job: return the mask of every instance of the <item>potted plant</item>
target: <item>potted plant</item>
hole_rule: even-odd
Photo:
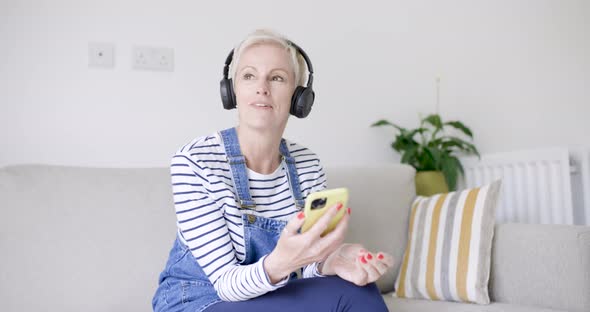
[[[479,152],[473,144],[456,136],[450,136],[445,133],[445,127],[453,127],[472,140],[473,136],[471,130],[459,121],[451,121],[443,122],[439,114],[431,114],[422,119],[418,128],[412,129],[406,129],[384,119],[378,121],[371,125],[372,127],[381,126],[391,126],[397,129],[395,139],[391,145],[393,149],[401,154],[401,162],[413,166],[416,170],[416,191],[418,195],[429,196],[433,194],[442,193],[455,190],[459,173],[463,174],[463,168],[458,158],[458,153],[468,154],[474,154],[480,157]]]

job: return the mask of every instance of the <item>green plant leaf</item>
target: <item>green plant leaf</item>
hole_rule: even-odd
[[[444,125],[448,125],[457,129],[461,131],[468,136],[472,138],[473,138],[473,136],[472,131],[461,122],[459,121],[448,121],[450,122],[445,122]]]
[[[455,147],[457,151],[459,151],[463,152],[467,154],[475,154],[479,156],[479,153],[474,145],[459,138],[455,137],[447,136],[448,137],[444,137],[444,141],[442,143],[442,148],[449,151],[449,152],[453,150]]]
[[[441,171],[442,171],[449,188],[450,191],[455,191],[458,173],[457,163],[451,158],[446,156],[442,158],[441,162],[442,166],[441,167]]]
[[[438,170],[435,163],[434,157],[435,157],[432,153],[427,147],[424,147],[418,150],[422,152],[417,154],[417,158],[418,164],[421,170],[419,171]]]
[[[412,165],[414,162],[415,164],[415,159],[417,148],[416,146],[410,146],[403,154],[403,155],[401,159],[401,163],[404,163]]]
[[[371,127],[384,126],[386,125],[394,127],[401,131],[405,129],[395,124],[388,121],[389,120],[382,119],[372,124]]]
[[[440,116],[437,114],[430,114],[432,115],[428,115],[423,121],[430,124],[437,130],[439,130],[443,128],[443,125]]]
[[[420,134],[428,131],[428,129],[426,128],[418,128],[411,130],[407,132],[407,135],[411,137],[413,137],[415,134],[420,133]]]
[[[474,154],[480,157],[480,155],[478,151],[474,145],[473,144],[454,137],[453,139],[460,142],[463,146],[463,147],[462,151],[468,154]]]
[[[433,166],[435,169],[436,170],[440,170],[441,166],[442,154],[440,150],[434,147],[430,147],[428,146],[424,148],[432,158]]]
[[[416,141],[411,138],[408,138],[406,134],[405,136],[404,133],[397,135],[395,140],[391,145],[393,149],[400,153],[410,148],[411,147],[419,145]]]
[[[441,148],[445,150],[447,154],[452,155],[454,152],[459,151],[465,151],[465,148],[463,142],[454,138],[445,138],[442,142],[441,144]]]
[[[461,174],[464,175],[464,169],[459,159],[453,156],[449,158],[453,161]]]

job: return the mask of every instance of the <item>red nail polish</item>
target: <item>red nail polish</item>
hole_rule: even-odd
[[[341,210],[341,209],[343,205],[340,203],[338,203],[337,206],[337,211]]]
[[[367,255],[367,259],[370,260],[374,257],[370,254],[372,253],[368,253]]]
[[[297,216],[298,219],[303,219],[305,217],[304,212],[300,212]]]
[[[383,254],[379,253],[377,257],[380,261],[381,260],[384,258]]]
[[[367,263],[367,261],[364,256],[361,256],[360,259],[361,262],[365,264]]]
[[[349,216],[351,213],[351,209],[349,206],[348,211]]]

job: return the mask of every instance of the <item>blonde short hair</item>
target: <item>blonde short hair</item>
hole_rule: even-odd
[[[241,54],[248,47],[259,44],[270,43],[278,44],[286,49],[289,53],[292,67],[295,74],[295,81],[297,86],[304,86],[306,82],[306,66],[305,59],[300,55],[295,47],[291,44],[289,39],[273,31],[266,29],[259,29],[250,34],[235,47],[232,61],[229,68],[231,81],[235,83],[235,78]]]

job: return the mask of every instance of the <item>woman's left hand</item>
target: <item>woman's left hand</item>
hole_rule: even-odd
[[[363,286],[376,281],[392,267],[394,263],[393,257],[386,253],[380,252],[376,253],[372,253],[363,248],[363,246],[358,244],[342,244],[339,248],[328,256],[320,265],[319,270],[322,275],[336,275],[359,286]]]

